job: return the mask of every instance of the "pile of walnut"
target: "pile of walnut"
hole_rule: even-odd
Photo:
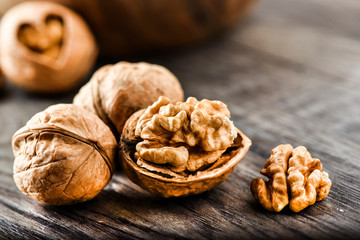
[[[208,166],[218,160],[227,149],[232,146],[237,135],[236,129],[229,117],[230,113],[225,104],[219,101],[211,101],[206,99],[199,101],[192,97],[188,98],[186,102],[180,102],[172,105],[170,99],[161,96],[152,106],[148,107],[138,120],[135,132],[135,136],[143,140],[136,145],[136,156],[138,165],[153,171],[155,169],[160,172],[179,177],[188,175],[195,172],[200,169]]]
[[[322,165],[319,159],[313,158],[304,146],[300,146],[294,149],[290,144],[284,144],[276,147],[272,150],[271,155],[267,160],[264,168],[260,171],[263,175],[268,177],[269,181],[265,183],[264,179],[258,178],[254,179],[251,184],[251,190],[254,196],[266,210],[271,211],[279,212],[290,202],[290,209],[295,212],[298,212],[320,200],[324,199],[329,193],[331,186],[331,182],[326,172],[322,172]]]
[[[115,162],[118,158],[117,154],[118,144],[116,137],[117,129],[121,129],[127,118],[137,110],[152,104],[160,95],[171,94],[174,102],[183,99],[183,91],[176,77],[169,71],[163,67],[156,65],[144,63],[133,63],[121,62],[113,66],[109,65],[98,70],[92,79],[77,96],[74,104],[60,104],[52,106],[37,114],[28,121],[26,125],[14,134],[12,142],[13,152],[15,157],[14,166],[14,179],[17,186],[23,193],[31,198],[46,204],[59,205],[72,204],[89,200],[96,196],[106,185],[113,174]],[[118,128],[110,129],[111,125]]]

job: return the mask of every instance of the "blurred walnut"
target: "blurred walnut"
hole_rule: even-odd
[[[294,149],[291,145],[287,144],[278,146],[272,150],[270,158],[266,162],[264,168],[259,172],[270,179],[267,183],[261,178],[254,179],[251,184],[251,190],[254,196],[266,210],[279,212],[290,202],[290,209],[295,212],[298,212],[310,205],[325,198],[329,193],[331,186],[331,182],[326,172],[322,172],[322,166],[320,160],[312,157],[305,147],[301,146]],[[289,186],[291,193],[291,197],[288,196],[288,191],[287,186]]]
[[[61,46],[63,42],[64,30],[63,22],[61,17],[53,15],[49,15],[45,20],[45,24],[42,29],[43,30],[39,31],[29,24],[25,24],[21,26],[18,32],[18,37],[21,42],[30,49],[35,52],[46,55],[55,59],[59,56]]]
[[[50,107],[34,116],[26,125],[14,134],[12,144],[15,158],[14,167],[14,180],[19,189],[28,196],[43,203],[57,205],[72,204],[89,200],[97,195],[110,179],[114,168],[114,159],[117,143],[109,128],[95,115],[79,107],[69,104],[59,104]]]
[[[122,162],[124,170],[133,181],[155,195],[160,195],[165,197],[180,196],[202,193],[223,182],[246,153],[251,145],[251,141],[233,125],[229,118],[230,114],[225,104],[219,101],[212,101],[206,100],[199,101],[191,97],[185,102],[179,102],[173,105],[167,97],[160,97],[153,105],[132,115],[126,122],[121,140],[121,146]]]
[[[3,78],[1,66],[0,67],[0,90],[1,88],[2,87],[4,83],[3,82]]]
[[[78,85],[82,79],[89,73],[96,59],[97,53],[97,48],[95,40],[87,25],[81,17],[71,10],[65,7],[55,3],[45,2],[27,2],[14,7],[5,14],[1,22],[0,55],[4,73],[8,79],[17,85],[29,91],[44,93],[60,92],[69,90]]]
[[[79,93],[74,97],[74,104],[82,107],[98,115],[105,123],[111,127],[115,135],[120,135],[127,119],[135,112],[140,109],[147,107],[157,100],[159,96],[166,96],[170,98],[172,102],[183,101],[184,96],[182,88],[176,77],[164,67],[157,65],[145,63],[136,63],[120,62],[114,65],[106,65],[98,70],[87,84],[81,88]]]
[[[145,51],[150,51],[188,46],[208,38],[237,23],[240,18],[247,14],[258,1],[254,0],[173,0],[169,1],[163,0],[113,0],[109,1],[99,0],[92,0],[88,1],[80,0],[46,0],[60,3],[72,8],[83,16],[89,24],[96,35],[101,49],[101,54],[114,57],[122,57],[127,54],[141,53]],[[0,14],[13,5],[26,0],[2,0],[0,6]]]

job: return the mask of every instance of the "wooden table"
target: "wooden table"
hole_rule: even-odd
[[[61,239],[104,239],[127,238],[163,239],[174,238],[207,239],[243,238],[256,239],[278,238],[287,239],[349,239],[360,237],[360,33],[360,4],[358,0],[327,1],[263,0],[249,17],[235,28],[224,35],[205,44],[182,51],[136,59],[164,65],[174,72],[180,79],[187,96],[222,100],[229,105],[235,125],[252,139],[253,144],[249,152],[226,181],[215,189],[198,196],[173,199],[162,199],[153,197],[128,180],[121,171],[117,171],[109,184],[98,197],[86,203],[65,207],[44,206],[24,196],[16,187],[12,178],[13,157],[10,143],[12,134],[34,114],[53,104],[61,102],[71,102],[75,92],[55,97],[39,97],[27,94],[8,84],[1,93],[0,102],[0,239],[36,238]],[[272,148],[281,143],[289,143],[295,146],[305,145],[314,157],[320,158],[333,183],[329,196],[324,200],[296,214],[287,209],[280,213],[269,213],[256,203],[249,189],[251,179],[261,176],[259,171],[263,166]]]

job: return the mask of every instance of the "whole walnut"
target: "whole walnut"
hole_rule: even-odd
[[[117,144],[115,138],[108,127],[95,115],[80,107],[69,104],[58,104],[50,107],[32,117],[23,128],[19,129],[13,136],[12,145],[15,158],[13,171],[16,185],[27,196],[43,203],[54,205],[72,204],[89,200],[93,198],[106,186],[112,175],[114,167],[114,158],[116,154]]]
[[[127,119],[136,111],[147,107],[157,100],[161,96],[166,96],[170,98],[172,102],[183,101],[184,95],[182,88],[178,80],[170,71],[163,67],[158,65],[141,62],[139,63],[120,62],[114,65],[107,65],[96,71],[90,81],[80,89],[79,93],[75,97],[73,103],[86,109],[98,115],[113,131],[116,136],[119,136]]]
[[[173,105],[167,97],[160,97],[154,104],[133,114],[126,123],[121,138],[120,147],[121,161],[124,171],[131,180],[153,194],[165,197],[176,197],[202,193],[214,187],[224,181],[247,152],[251,144],[251,140],[235,127],[230,119],[230,113],[225,104],[219,101],[211,101],[206,99],[199,101],[191,96],[186,102],[179,102]]]
[[[48,2],[25,2],[9,10],[3,17],[1,21],[0,40],[0,58],[4,74],[13,83],[29,91],[43,93],[50,93],[66,91],[71,89],[80,84],[81,80],[87,75],[94,65],[98,52],[96,43],[94,37],[85,21],[77,14],[71,10],[59,4]]]

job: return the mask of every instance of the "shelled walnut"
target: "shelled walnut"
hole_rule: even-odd
[[[268,158],[264,167],[260,172],[270,180],[267,183],[261,178],[254,179],[251,184],[251,190],[256,200],[258,200],[263,207],[269,211],[280,212],[290,201],[290,209],[295,212],[299,212],[308,206],[313,204],[317,201],[321,200],[327,196],[331,187],[331,182],[328,177],[328,173],[322,171],[322,165],[319,159],[313,158],[304,146],[300,146],[294,149],[288,144],[278,146],[272,150],[270,158]],[[290,191],[290,197],[288,193]]]
[[[121,140],[121,153],[123,169],[129,177],[133,181],[151,193],[165,197],[183,196],[201,193],[208,190],[224,181],[233,170],[238,162],[243,158],[252,142],[239,130],[235,127],[230,119],[230,113],[225,104],[219,101],[199,100],[192,97],[188,98],[186,102],[178,102],[174,105],[167,97],[160,97],[155,103],[146,109],[141,110],[133,114],[125,124]]]
[[[183,101],[184,97],[182,88],[178,80],[170,71],[163,67],[158,65],[141,62],[139,63],[120,62],[114,65],[107,65],[96,71],[89,82],[81,88],[79,92],[74,99],[74,104],[82,107],[98,115],[107,125],[111,127],[115,135],[119,136],[127,119],[135,112],[150,105],[161,96],[166,96],[170,98],[172,102]]]
[[[7,78],[18,86],[32,92],[47,93],[60,92],[69,90],[78,85],[83,78],[89,73],[95,62],[97,55],[97,47],[95,39],[85,21],[77,14],[71,10],[59,4],[48,2],[26,2],[16,6],[7,12],[3,17],[1,21],[0,42],[0,56],[4,74]]]
[[[95,115],[79,107],[69,104],[59,104],[50,107],[32,117],[23,128],[19,129],[13,136],[12,145],[15,158],[14,165],[14,179],[17,186],[22,192],[31,198],[46,204],[59,205],[72,204],[89,200],[96,196],[109,181],[114,169],[114,158],[116,154],[117,143],[109,128]]]

